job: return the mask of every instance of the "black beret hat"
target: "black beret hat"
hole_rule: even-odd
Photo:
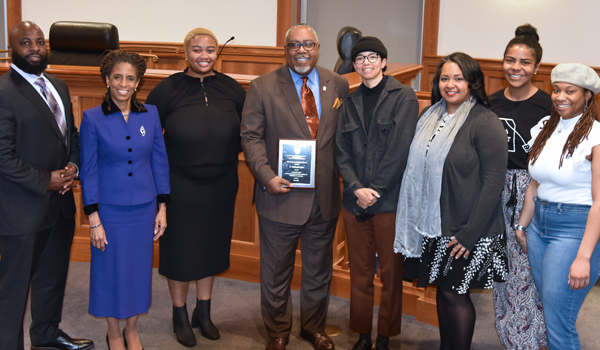
[[[379,54],[382,59],[387,59],[387,50],[385,46],[381,41],[381,40],[375,37],[368,36],[364,36],[357,40],[357,41],[353,46],[351,50],[351,57],[353,61],[359,53],[369,51],[375,52]]]

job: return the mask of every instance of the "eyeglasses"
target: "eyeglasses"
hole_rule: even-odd
[[[356,63],[361,64],[365,62],[365,58],[366,59],[371,63],[375,63],[379,59],[379,55],[377,54],[371,54],[367,56],[364,56],[360,55],[356,56],[355,61]]]
[[[284,45],[290,50],[293,51],[299,51],[302,46],[306,51],[310,51],[314,50],[317,44],[317,43],[310,41],[302,43],[288,43]]]

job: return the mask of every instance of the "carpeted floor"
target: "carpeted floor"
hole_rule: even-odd
[[[198,343],[194,349],[227,349],[231,350],[254,349],[264,349],[267,338],[260,312],[260,290],[258,284],[222,278],[217,278],[214,285],[212,309],[213,320],[221,332],[221,340],[211,341],[204,338],[196,331]],[[106,333],[106,324],[104,320],[92,317],[87,313],[88,297],[89,263],[71,262],[61,328],[74,337],[84,337],[92,339],[96,344],[95,349],[108,349],[104,340]],[[141,339],[146,350],[165,349],[182,350],[186,348],[177,343],[173,332],[171,316],[172,306],[166,282],[154,269],[153,274],[153,305],[148,313],[140,317],[138,325]],[[403,315],[402,334],[390,340],[390,349],[415,350],[434,350],[439,348],[439,333],[436,327],[416,322],[414,317]],[[472,349],[499,350],[504,348],[498,340],[493,323],[493,305],[491,291],[472,294],[477,311],[477,320]],[[600,314],[600,290],[595,286],[588,297],[579,316],[578,327],[584,350],[599,349],[600,322],[597,321]],[[327,323],[340,328],[342,333],[332,338],[338,350],[350,350],[359,335],[348,329],[349,301],[341,298],[331,297]],[[299,293],[293,291],[294,323],[288,350],[309,350],[313,347],[299,337]],[[190,315],[195,305],[194,284],[191,284],[188,299],[188,308]],[[27,333],[24,339],[29,350],[29,341]],[[28,315],[24,326],[28,327],[30,320]]]

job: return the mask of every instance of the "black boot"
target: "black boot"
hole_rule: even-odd
[[[211,320],[210,315],[210,310],[211,300],[197,300],[197,304],[192,316],[192,321],[191,323],[192,327],[200,329],[202,336],[208,339],[212,340],[216,340],[220,338],[220,334],[218,330]]]
[[[173,306],[173,323],[174,331],[176,334],[177,341],[181,344],[187,347],[192,347],[196,345],[196,339],[193,331],[190,325],[186,306],[185,303],[183,307],[177,307]]]
[[[378,335],[376,341],[376,345],[375,350],[389,350],[389,337],[383,336],[379,334]]]

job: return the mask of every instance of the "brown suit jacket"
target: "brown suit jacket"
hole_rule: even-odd
[[[241,129],[242,146],[246,160],[256,178],[256,182],[254,191],[257,211],[259,215],[273,221],[296,225],[303,225],[309,218],[315,194],[317,194],[322,215],[325,220],[332,220],[338,215],[341,208],[341,198],[339,176],[334,159],[335,144],[334,140],[340,108],[333,108],[336,99],[344,99],[348,93],[349,87],[345,79],[329,70],[318,66],[321,106],[320,122],[317,137],[317,145],[316,190],[302,189],[292,189],[289,193],[280,195],[271,195],[264,188],[267,182],[277,175],[278,142],[279,138],[294,139],[312,139],[297,92],[287,65],[253,80],[247,94],[242,116]]]

